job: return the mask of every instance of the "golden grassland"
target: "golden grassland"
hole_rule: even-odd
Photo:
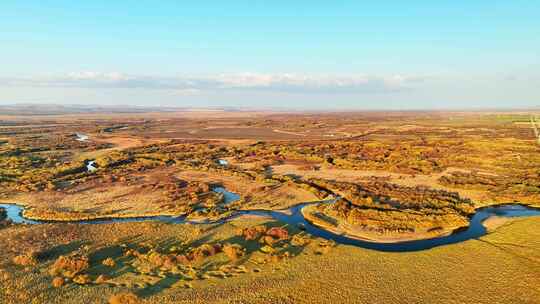
[[[383,241],[426,238],[441,235],[467,224],[468,217],[479,207],[493,204],[517,202],[540,207],[540,149],[527,122],[530,113],[464,113],[424,112],[291,114],[271,113],[186,112],[182,113],[146,113],[97,115],[3,116],[0,125],[0,201],[25,205],[25,216],[38,219],[63,220],[133,217],[153,215],[185,215],[196,219],[219,218],[241,209],[283,209],[300,202],[343,196],[339,204],[313,208],[325,219],[369,239]],[[385,253],[318,240],[294,227],[285,227],[287,235],[274,220],[244,216],[220,225],[174,225],[155,222],[89,225],[59,223],[34,226],[16,225],[5,222],[0,209],[0,303],[106,303],[114,294],[116,303],[131,296],[143,303],[314,303],[343,302],[366,303],[540,303],[540,218],[514,219],[488,218],[484,223],[491,233],[477,240],[410,253]],[[210,190],[219,185],[242,196],[239,201],[223,207],[223,196]],[[87,172],[85,162],[94,160],[98,171]],[[88,141],[76,141],[75,132],[91,135]],[[219,165],[218,159],[228,159],[229,165]]]
[[[402,213],[393,214],[388,212],[380,212],[369,215],[377,220],[372,223],[364,220],[362,224],[356,223],[350,223],[347,218],[343,218],[338,216],[332,216],[327,213],[320,212],[319,206],[315,205],[303,207],[301,212],[306,220],[314,225],[341,235],[346,235],[347,237],[381,243],[393,243],[433,238],[448,235],[460,228],[468,227],[468,220],[455,216],[451,216],[445,215],[440,218],[445,220],[445,223],[437,222],[431,218],[424,218],[425,223],[418,223],[418,218],[405,216],[404,221],[411,222],[410,226],[415,228],[410,230],[401,230],[387,229],[381,232],[380,227],[385,227],[379,223],[383,221],[390,223],[394,226],[398,226],[396,216]],[[497,225],[493,220],[485,223],[491,227]],[[436,229],[432,228],[436,224]]]
[[[236,209],[283,209],[300,202],[312,201],[341,193],[327,184],[348,182],[363,188],[369,181],[387,185],[373,190],[371,196],[375,201],[385,199],[384,187],[395,185],[409,187],[402,191],[419,192],[418,199],[423,199],[419,187],[455,192],[465,199],[470,199],[474,208],[497,203],[518,202],[535,205],[540,201],[540,172],[537,165],[540,160],[540,147],[535,144],[531,131],[526,125],[515,123],[527,120],[524,114],[495,115],[491,113],[464,114],[460,113],[393,113],[319,114],[315,115],[283,114],[225,116],[219,115],[203,120],[192,115],[175,117],[169,113],[160,118],[153,114],[142,120],[139,114],[131,118],[124,115],[78,120],[77,128],[67,116],[57,124],[38,124],[31,120],[26,128],[20,128],[25,123],[18,120],[0,130],[7,142],[0,147],[0,201],[15,202],[26,206],[25,215],[35,219],[68,220],[159,215],[181,215],[216,218]],[[378,209],[372,204],[361,204],[364,210],[351,210],[351,214],[371,217],[370,231],[389,230],[408,238],[428,232],[445,233],[464,224],[447,211],[446,218],[436,217],[411,218],[415,207]],[[241,200],[229,208],[220,208],[220,197],[208,190],[214,186],[223,186],[241,195]],[[87,173],[84,161],[95,160],[98,171]],[[268,141],[256,140],[265,137],[269,130],[284,135]],[[73,132],[85,132],[91,139],[83,142],[76,140]],[[348,194],[347,200],[353,201],[363,195],[362,191]],[[312,134],[315,130],[323,135],[340,134],[323,140]],[[227,159],[231,165],[223,166],[217,164],[217,159]],[[300,140],[288,137],[293,134],[308,134]],[[408,199],[397,196],[393,205],[402,203]],[[358,230],[360,225],[353,220],[349,230]],[[415,227],[401,222],[405,221],[419,223]],[[179,129],[193,136],[177,134]],[[205,208],[202,215],[194,211]],[[395,222],[395,229],[386,222]],[[205,137],[210,130],[213,138]]]
[[[6,303],[30,302],[37,303],[107,303],[107,299],[114,294],[131,291],[145,303],[315,303],[342,302],[371,303],[538,303],[540,278],[540,222],[538,218],[518,219],[479,239],[418,252],[402,253],[385,253],[344,245],[321,247],[325,240],[313,239],[306,245],[290,248],[291,257],[276,260],[268,259],[269,254],[261,252],[262,245],[238,239],[236,232],[239,228],[260,225],[276,226],[280,224],[268,220],[243,218],[221,226],[198,226],[149,223],[93,225],[60,225],[56,224],[27,227],[10,227],[0,230],[0,237],[12,243],[1,242],[2,252],[0,280],[0,295]],[[193,246],[217,242],[237,242],[247,247],[248,259],[232,262],[221,253],[206,260],[194,269],[205,269],[207,275],[193,278],[168,272],[137,273],[122,253],[127,248],[150,248],[167,253],[175,246],[180,247],[186,244]],[[84,253],[90,256],[88,275],[92,283],[69,283],[57,288],[52,287],[53,276],[49,271],[59,255],[68,255]],[[35,265],[20,266],[13,263],[13,257],[25,253],[29,245],[44,235],[48,235],[45,254]],[[115,267],[102,265],[108,257],[114,261]],[[108,279],[103,283],[93,283],[100,274]],[[291,233],[291,238],[300,232],[292,227],[286,227]]]
[[[220,184],[230,191],[235,193],[239,193],[243,196],[242,209],[285,209],[301,202],[316,201],[320,199],[316,195],[309,191],[296,186],[293,182],[271,182],[267,180],[254,180],[239,176],[231,176],[213,172],[203,172],[192,170],[186,170],[176,174],[176,177],[186,180],[197,181],[209,183]]]

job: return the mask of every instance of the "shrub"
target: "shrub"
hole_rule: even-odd
[[[273,246],[277,241],[274,237],[267,235],[266,235],[260,239],[259,242],[263,244],[266,244],[270,246]]]
[[[308,237],[300,234],[297,234],[293,236],[291,240],[291,245],[299,247],[302,247],[308,245],[311,241],[312,240]]]
[[[241,236],[246,240],[255,240],[259,238],[259,237],[267,231],[266,227],[262,225],[258,225],[260,226],[256,226],[242,229],[237,232],[237,234]]]
[[[65,281],[64,282],[64,278],[60,277],[55,277],[52,281],[52,283],[53,287],[58,288],[64,285]]]
[[[217,244],[212,245],[208,244],[204,244],[200,246],[191,250],[187,257],[190,261],[198,262],[207,257],[213,256],[214,255],[222,251],[222,249],[221,245]]]
[[[117,264],[115,262],[112,258],[108,257],[110,258],[105,259],[102,263],[104,266],[113,267]]]
[[[117,294],[110,297],[109,300],[109,304],[135,304],[139,303],[139,297],[133,293],[120,293],[122,294]]]
[[[286,229],[278,227],[271,227],[266,233],[267,236],[270,236],[276,239],[280,240],[284,240],[289,238],[288,232]]]
[[[60,256],[51,267],[50,272],[53,275],[61,275],[65,277],[72,278],[89,268],[89,262],[88,257],[84,256]]]
[[[35,254],[25,254],[23,255],[19,255],[13,258],[13,263],[14,263],[21,266],[26,266],[37,265],[37,260],[35,256]]]
[[[74,282],[80,285],[84,285],[90,283],[91,280],[90,279],[88,275],[84,274],[79,274],[73,279],[73,283]]]
[[[237,244],[225,244],[223,247],[223,251],[227,256],[230,260],[235,261],[237,260],[245,254],[245,249],[239,245]]]

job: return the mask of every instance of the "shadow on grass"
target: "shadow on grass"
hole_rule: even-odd
[[[37,258],[42,262],[55,259],[62,255],[67,255],[72,252],[77,251],[80,247],[84,245],[89,244],[89,242],[83,241],[75,241],[70,243],[56,246],[46,250],[38,254]]]
[[[106,246],[98,249],[89,255],[92,267],[87,272],[95,276],[103,274],[112,280],[130,272],[134,272],[134,267],[130,264],[137,257],[131,256],[125,256],[125,251],[129,249],[136,250],[144,254],[151,250],[164,254],[186,254],[191,250],[206,244],[236,244],[245,249],[245,254],[237,259],[232,260],[223,253],[214,256],[206,256],[201,260],[193,261],[192,266],[196,267],[196,271],[192,274],[172,272],[167,271],[158,278],[155,274],[151,275],[156,279],[151,285],[147,285],[135,292],[143,299],[161,293],[172,288],[182,287],[182,282],[188,283],[197,277],[204,275],[215,276],[216,272],[224,272],[229,276],[229,271],[221,267],[229,265],[235,267],[249,262],[253,255],[259,252],[265,244],[260,242],[259,238],[255,240],[245,240],[243,236],[234,235],[228,238],[216,240],[215,230],[219,225],[209,227],[201,237],[187,242],[174,236],[157,239],[144,237],[140,235],[120,240],[114,245]],[[294,235],[306,233],[293,226],[288,226],[289,239],[278,241],[273,245],[274,250],[272,254],[260,254],[270,262],[269,256],[276,255],[281,256],[287,254],[290,258],[301,254],[306,246],[295,246],[291,244],[291,240]],[[283,223],[278,221],[268,221],[261,224],[268,228],[277,227],[284,227]],[[116,263],[112,266],[104,266],[103,261],[110,257]],[[191,266],[179,265],[180,268]],[[79,245],[72,248],[77,248]]]
[[[173,285],[182,280],[181,276],[177,275],[173,275],[175,276],[167,276],[163,278],[159,281],[153,285],[144,288],[138,291],[137,294],[142,297],[148,297],[152,296],[172,287]]]
[[[124,246],[117,244],[103,247],[93,252],[89,255],[89,259],[92,266],[87,272],[93,275],[106,275],[110,278],[118,277],[133,270],[133,267],[128,263],[134,258],[131,256],[125,256],[123,251],[127,248],[136,250],[140,252],[145,252],[149,249],[138,244],[146,240],[146,239],[139,235],[119,240],[119,243],[125,245]],[[103,265],[103,261],[110,258],[114,261],[114,265]]]
[[[282,222],[276,221],[269,221],[262,224],[268,228],[279,227],[287,228],[290,237],[286,240],[278,241],[271,246],[274,250],[273,255],[282,255],[287,254],[291,257],[297,256],[303,252],[306,246],[295,246],[290,243],[292,237],[298,234],[304,234],[308,237],[311,237],[296,227],[290,226],[285,227]],[[245,248],[245,255],[236,261],[235,264],[243,264],[250,260],[253,255],[261,250],[267,244],[259,242],[260,238],[253,240],[246,240],[241,236],[236,235],[219,242],[223,244],[237,244]]]

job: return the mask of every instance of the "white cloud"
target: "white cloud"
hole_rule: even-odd
[[[307,75],[283,73],[277,74],[244,73],[234,74],[224,74],[213,76],[187,77],[161,77],[132,75],[116,72],[103,73],[99,72],[76,72],[65,75],[46,77],[14,78],[0,78],[0,86],[25,87],[81,88],[134,88],[175,90],[181,92],[194,93],[228,91],[261,91],[284,92],[313,93],[377,93],[392,92],[410,89],[424,78],[399,75],[384,76],[354,75],[339,76],[333,75]]]

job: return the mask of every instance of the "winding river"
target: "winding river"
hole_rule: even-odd
[[[374,250],[390,252],[406,252],[423,250],[443,245],[452,244],[478,238],[488,233],[487,229],[482,225],[483,221],[491,216],[512,217],[540,216],[540,210],[523,205],[517,204],[494,206],[479,208],[470,220],[470,225],[466,228],[460,229],[449,235],[429,239],[391,243],[380,243],[361,240],[334,233],[315,226],[306,220],[302,214],[301,209],[307,205],[318,203],[331,203],[335,200],[328,200],[317,202],[301,203],[289,209],[276,211],[268,210],[244,210],[236,211],[228,217],[216,221],[204,220],[191,220],[183,216],[178,217],[170,216],[157,216],[126,218],[118,218],[74,221],[70,223],[89,224],[97,224],[131,222],[154,221],[181,224],[198,224],[221,223],[226,222],[243,215],[269,216],[276,220],[292,225],[302,227],[307,232],[315,236],[335,241],[336,243],[356,246]],[[50,223],[54,221],[39,221],[27,219],[22,216],[23,207],[15,204],[0,204],[0,208],[7,209],[7,218],[15,223],[26,224],[39,224]],[[239,199],[239,195],[228,191],[221,187],[217,187],[212,190],[224,194],[224,203],[228,204]]]

